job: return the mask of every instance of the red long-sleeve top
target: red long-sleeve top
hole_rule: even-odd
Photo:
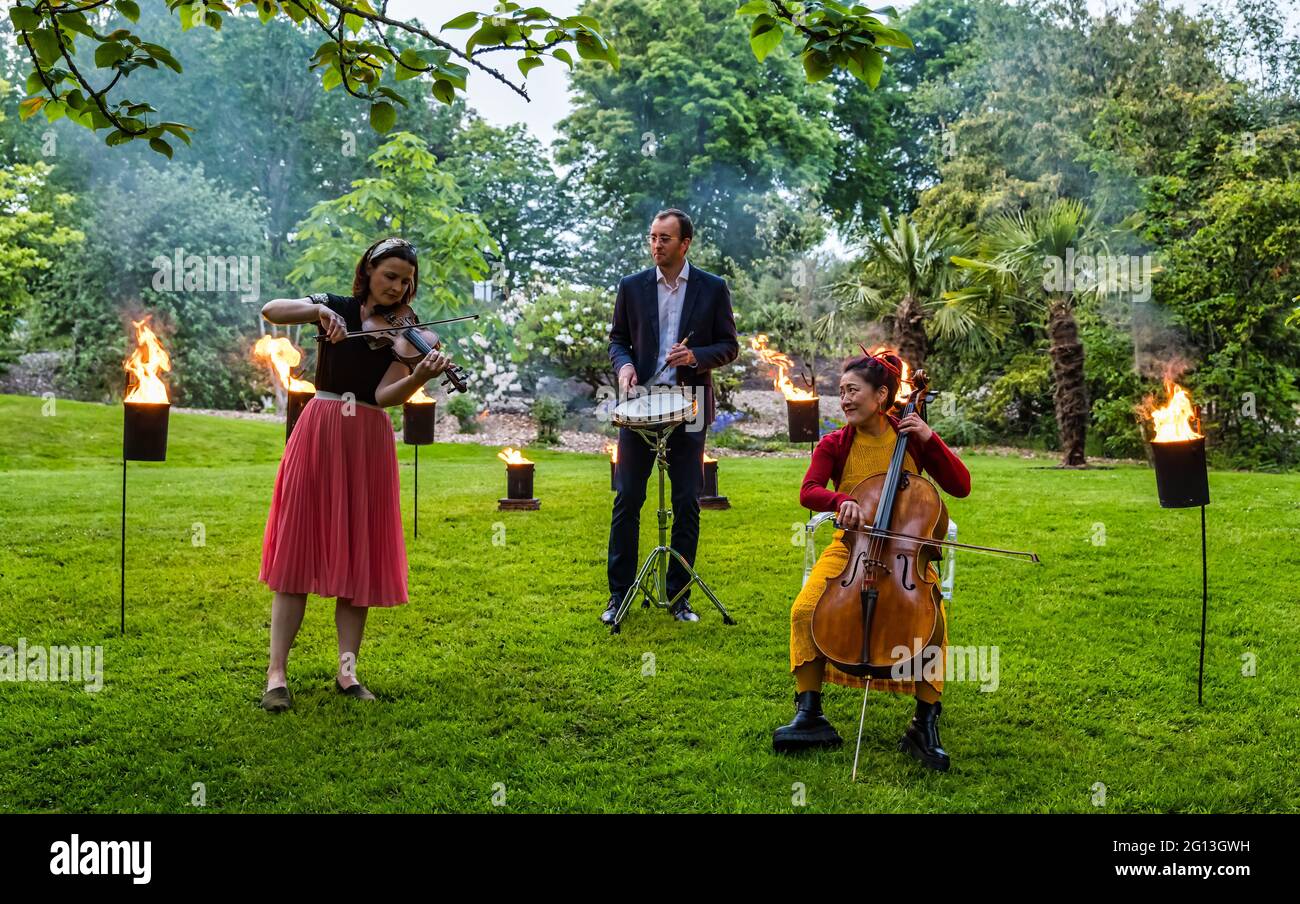
[[[856,430],[851,424],[847,426],[824,436],[816,446],[800,492],[800,504],[811,511],[836,511],[843,502],[853,500],[849,494],[826,488],[829,481],[838,485],[850,452]],[[971,488],[969,470],[934,432],[927,442],[921,443],[913,434],[909,439],[908,448],[922,474],[928,473],[942,490],[955,497],[961,498],[969,495]],[[897,432],[898,419],[886,414],[892,428]]]

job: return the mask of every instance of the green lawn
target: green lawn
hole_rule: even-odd
[[[129,464],[127,636],[118,637],[121,409],[60,401],[54,417],[42,417],[41,399],[0,396],[0,643],[104,645],[105,688],[97,694],[66,683],[0,683],[7,742],[0,746],[0,808],[27,811],[186,811],[199,781],[212,811],[489,811],[499,783],[509,811],[1296,811],[1300,806],[1294,762],[1300,701],[1295,579],[1300,565],[1300,476],[1213,472],[1209,513],[1211,594],[1204,708],[1195,705],[1200,583],[1198,512],[1159,509],[1152,474],[1143,467],[1064,473],[1039,460],[969,456],[975,493],[949,504],[964,541],[1038,551],[1040,567],[961,552],[951,627],[953,644],[999,647],[1000,685],[986,694],[973,683],[949,683],[942,729],[955,765],[948,775],[929,774],[894,749],[912,701],[873,693],[867,712],[861,781],[848,783],[852,748],[791,759],[771,754],[769,733],[793,711],[787,652],[789,606],[801,583],[802,550],[792,544],[802,459],[723,459],[720,481],[734,508],[702,515],[701,571],[740,623],[728,628],[697,593],[698,625],[634,608],[619,637],[600,628],[610,496],[604,457],[535,452],[540,512],[497,513],[505,475],[491,448],[445,444],[423,450],[420,539],[410,538],[411,448],[401,447],[412,603],[372,613],[359,672],[382,702],[369,706],[334,695],[333,602],[313,598],[289,668],[297,708],[277,718],[258,709],[265,671],[270,594],[257,580],[262,531],[284,434],[280,425],[173,414],[168,462]],[[856,729],[860,693],[831,686],[826,712],[848,739]],[[791,805],[795,782],[805,789],[806,807]],[[1092,805],[1097,782],[1107,786],[1104,808]],[[193,524],[203,524],[207,545],[192,544]],[[1257,674],[1243,676],[1244,654],[1253,654]],[[647,507],[643,542],[651,541],[653,520]]]

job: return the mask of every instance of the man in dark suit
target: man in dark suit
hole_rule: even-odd
[[[693,565],[699,537],[699,493],[703,477],[703,457],[707,427],[715,415],[711,371],[737,359],[739,347],[728,287],[724,279],[689,265],[685,258],[693,237],[693,223],[684,212],[672,208],[656,215],[650,228],[649,245],[656,266],[620,280],[610,334],[610,357],[618,378],[620,399],[626,399],[633,387],[654,391],[643,383],[663,367],[654,384],[691,387],[700,409],[696,420],[673,429],[667,448],[668,470],[672,488],[672,547]],[[624,427],[619,433],[616,490],[609,540],[608,577],[610,596],[600,621],[610,624],[641,563],[638,558],[639,518],[646,494],[646,484],[655,463],[653,448],[634,432]],[[670,599],[688,585],[689,575],[674,558],[669,570],[667,588]],[[669,612],[680,621],[699,621],[689,605],[689,591]]]

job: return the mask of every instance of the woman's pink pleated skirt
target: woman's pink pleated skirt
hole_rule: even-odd
[[[407,602],[407,563],[401,514],[398,472],[392,424],[386,411],[357,404],[345,408],[344,401],[312,398],[298,418],[280,463],[264,537],[260,579],[274,591],[350,599],[354,606],[396,606]]]

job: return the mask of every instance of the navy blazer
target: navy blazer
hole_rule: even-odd
[[[676,340],[680,341],[688,332],[693,334],[687,344],[696,357],[697,367],[677,366],[677,385],[705,387],[705,425],[711,424],[714,414],[712,370],[735,361],[740,351],[728,285],[725,280],[691,264]],[[656,266],[621,279],[618,286],[610,334],[609,354],[616,375],[627,364],[635,365],[638,384],[642,385],[654,374],[659,353],[659,322]]]

